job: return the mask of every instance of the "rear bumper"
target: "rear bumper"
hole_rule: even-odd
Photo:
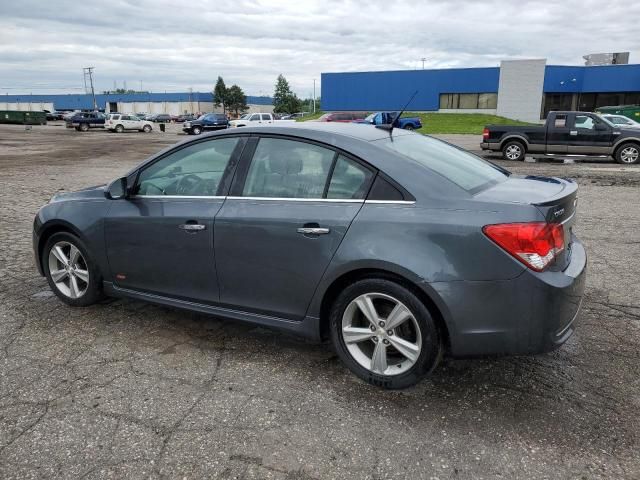
[[[498,151],[500,149],[499,144],[495,143],[481,142],[480,145],[481,149],[484,150]]]
[[[583,246],[575,237],[572,245],[570,265],[563,271],[547,271],[539,273],[527,269],[516,278],[510,280],[475,282],[447,282],[432,284],[449,309],[448,324],[451,354],[456,357],[509,354],[533,354],[547,352],[558,348],[574,333],[585,287],[587,256]]]

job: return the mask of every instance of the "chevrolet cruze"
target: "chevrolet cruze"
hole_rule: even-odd
[[[587,260],[585,250],[573,233],[577,199],[577,184],[565,179],[514,175],[465,151],[433,138],[402,130],[353,124],[306,123],[294,125],[227,130],[185,141],[158,153],[110,184],[57,195],[37,212],[32,240],[38,267],[57,296],[71,306],[88,306],[105,296],[128,297],[276,328],[319,341],[329,339],[345,365],[363,380],[389,389],[410,386],[432,371],[444,354],[455,357],[501,354],[534,354],[558,348],[573,333],[583,293]]]

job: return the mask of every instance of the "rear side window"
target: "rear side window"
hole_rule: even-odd
[[[270,120],[270,116],[267,114],[262,114],[261,116],[263,121],[264,120],[268,120],[266,121]]]
[[[243,196],[256,197],[287,198],[323,198],[325,186],[336,153],[332,150],[315,145],[286,139],[268,138],[262,138],[259,142],[250,165],[243,191]]]
[[[567,118],[566,115],[556,115],[554,123],[554,127],[557,128],[562,128],[566,127],[566,122]]]
[[[337,159],[327,193],[327,198],[332,199],[365,199],[371,179],[373,175],[371,171],[358,163],[339,154]]]
[[[444,177],[472,194],[493,184],[506,180],[508,174],[497,167],[470,153],[429,136],[413,135],[401,135],[382,139],[375,142],[385,148],[405,156],[413,160],[434,172]]]

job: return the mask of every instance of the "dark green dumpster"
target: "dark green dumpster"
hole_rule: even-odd
[[[640,123],[640,105],[622,105],[620,106],[610,106],[600,107],[596,109],[596,113],[607,114],[613,114],[622,115],[627,117]]]
[[[0,112],[0,124],[11,124],[34,125],[45,125],[47,122],[45,112],[30,111],[21,111],[5,110]]]

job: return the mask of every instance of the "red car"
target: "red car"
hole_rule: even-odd
[[[365,114],[361,112],[335,112],[333,113],[327,113],[321,116],[317,121],[324,122],[339,122],[350,123],[359,120],[364,120]]]

